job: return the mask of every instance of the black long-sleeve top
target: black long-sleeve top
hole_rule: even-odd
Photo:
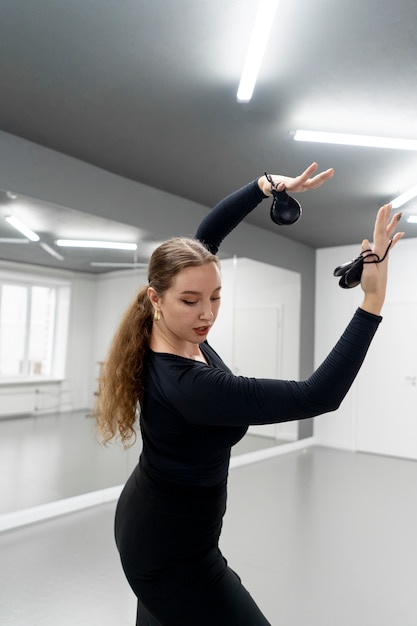
[[[175,355],[149,351],[145,399],[141,420],[143,447],[141,463],[151,475],[160,480],[182,484],[211,486],[223,483],[227,477],[231,447],[241,439],[251,424],[275,423],[308,418],[337,409],[357,375],[375,332],[382,318],[358,309],[340,339],[322,364],[307,380],[301,382],[282,380],[249,378],[234,375],[207,342],[199,345],[209,365]],[[223,238],[265,197],[255,181],[221,201],[204,219],[197,230],[196,236],[215,254]]]

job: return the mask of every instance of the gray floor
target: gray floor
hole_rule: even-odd
[[[141,447],[140,439],[133,447],[126,451],[119,445],[101,446],[95,437],[93,420],[87,417],[88,409],[66,413],[5,419],[0,419],[0,514],[18,510],[109,487],[123,484],[137,461]]]
[[[113,486],[124,484],[137,462],[141,450],[142,444],[139,436],[134,446],[125,451],[120,444],[105,447],[99,444],[95,436],[93,419],[88,418],[88,409],[77,411],[46,415],[4,418],[0,419],[0,515]],[[278,440],[257,436],[245,436],[233,450],[233,455],[240,455],[255,450],[267,448],[279,444]]]
[[[416,564],[417,558],[417,462],[318,448],[308,449],[236,469],[230,472],[228,508],[222,538],[222,550],[274,626],[417,626]],[[0,534],[0,625],[6,626],[134,626],[135,602],[122,574],[112,537],[114,503]]]

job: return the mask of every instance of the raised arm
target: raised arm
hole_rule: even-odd
[[[388,258],[387,249],[391,250],[403,236],[404,232],[394,233],[401,214],[390,215],[392,206],[388,204],[380,209],[376,217],[372,247],[366,238],[362,244],[362,249],[368,251],[364,266],[361,283],[364,294],[363,302],[339,340],[324,361],[308,379],[302,382],[238,377],[210,368],[191,368],[183,378],[192,377],[189,386],[194,396],[199,398],[198,411],[193,409],[191,401],[185,403],[190,407],[189,414],[183,406],[183,413],[188,420],[203,423],[217,423],[223,425],[236,425],[278,422],[310,417],[334,410],[339,406],[354,381],[381,320],[380,313],[385,298]]]
[[[175,368],[166,379],[166,385],[176,409],[187,421],[202,425],[245,426],[256,424],[277,423],[308,418],[336,410],[350,388],[361,366],[373,337],[382,318],[358,309],[341,337],[323,362],[307,380],[299,382],[288,380],[261,379],[237,376],[213,367],[196,366],[185,361],[181,365],[175,364]]]
[[[226,197],[222,200],[205,216],[197,230],[195,237],[201,241],[212,253],[216,254],[222,241],[262,200],[271,195],[271,185],[266,176],[262,176]],[[333,176],[333,170],[329,169],[317,175],[313,176],[318,167],[316,163],[312,163],[303,173],[296,177],[291,177],[280,175],[271,175],[274,186],[278,191],[286,190],[291,193],[298,193],[317,188]]]
[[[231,194],[222,200],[207,214],[198,227],[195,237],[203,243],[213,254],[217,253],[221,243],[226,236],[266,197],[259,187],[257,179],[244,187]]]

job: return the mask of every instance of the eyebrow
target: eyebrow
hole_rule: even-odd
[[[186,291],[182,291],[180,295],[201,295],[201,292],[197,291],[189,290],[184,290]],[[220,290],[222,286],[218,286],[220,287],[215,288],[212,293],[214,293]]]

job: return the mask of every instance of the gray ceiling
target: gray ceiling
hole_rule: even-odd
[[[321,169],[335,168],[335,178],[321,189],[298,198],[303,204],[303,218],[295,226],[279,229],[280,234],[315,248],[355,243],[371,235],[376,208],[417,183],[417,152],[294,143],[291,133],[298,128],[417,139],[416,109],[417,95],[417,5],[415,0],[351,0],[281,1],[252,101],[246,104],[236,102],[236,93],[258,0],[72,0],[65,2],[54,0],[1,0],[0,75],[2,90],[0,101],[0,129],[134,180],[209,206],[226,194],[265,171],[294,175],[316,159]],[[57,223],[75,224],[80,214],[69,211],[66,220],[54,220],[52,211],[43,229],[53,242]],[[266,212],[255,212],[246,221],[277,232]],[[1,245],[0,258],[23,257],[22,246]],[[417,237],[417,226],[404,223],[405,236]],[[404,205],[404,213],[417,211],[417,201]],[[1,224],[0,237],[12,236]],[[26,247],[28,258],[36,247],[31,244]],[[41,207],[43,220],[49,208]]]

